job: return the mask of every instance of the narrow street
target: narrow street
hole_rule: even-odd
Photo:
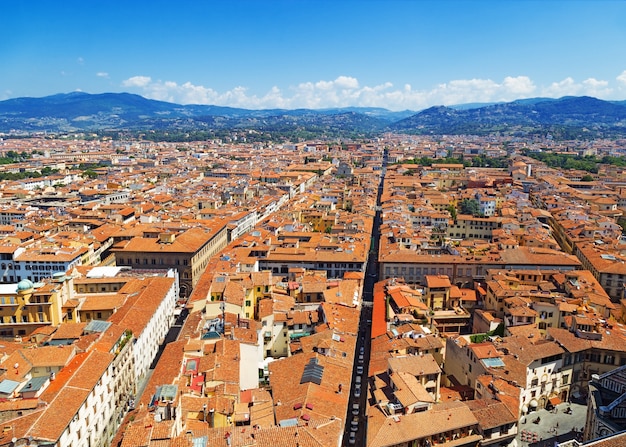
[[[359,323],[359,329],[352,377],[351,392],[346,419],[344,438],[344,446],[354,446],[365,447],[367,443],[367,418],[366,413],[368,394],[368,368],[370,357],[371,327],[372,317],[373,292],[374,286],[378,279],[378,245],[380,237],[380,227],[381,221],[380,200],[382,193],[387,161],[387,154],[385,150],[383,157],[383,163],[380,181],[377,191],[376,206],[376,211],[372,227],[372,244],[366,266],[364,283],[362,293],[362,305]]]

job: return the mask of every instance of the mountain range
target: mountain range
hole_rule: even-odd
[[[418,112],[410,111],[393,112],[383,108],[350,107],[318,110],[304,109],[287,110],[283,109],[254,110],[208,105],[182,105],[149,99],[129,93],[114,93],[92,94],[75,92],[38,98],[25,97],[0,101],[0,133],[13,134],[132,131],[198,131],[253,130],[272,133],[305,131],[317,136],[374,135],[383,132],[399,132],[413,134],[468,134],[483,135],[497,133],[504,135],[552,135],[557,138],[604,137],[626,137],[626,101],[606,101],[590,97],[534,98],[502,103],[457,105],[452,107],[436,106]]]

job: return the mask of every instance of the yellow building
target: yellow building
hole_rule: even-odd
[[[71,279],[62,274],[55,274],[51,283],[34,283],[27,279],[23,280],[16,284],[0,284],[0,336],[8,337],[19,336],[26,336],[42,326],[56,326],[62,322],[68,313],[64,306],[70,293],[68,283]],[[77,315],[72,315],[75,322]]]

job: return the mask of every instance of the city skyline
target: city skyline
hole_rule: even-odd
[[[610,100],[626,100],[626,46],[626,32],[621,25],[626,17],[626,3],[613,1],[588,2],[480,1],[465,2],[347,1],[326,1],[148,2],[84,2],[68,1],[57,4],[40,1],[18,2],[1,5],[7,19],[2,31],[4,70],[0,71],[0,100],[27,96],[38,97],[73,91],[95,93],[127,91],[150,98],[183,104],[210,104],[254,109],[281,108],[383,107],[392,110],[420,110],[431,106],[504,101],[534,97],[590,96]]]

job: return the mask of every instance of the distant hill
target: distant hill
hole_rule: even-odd
[[[330,129],[335,131],[370,132],[384,128],[387,124],[410,115],[415,112],[392,112],[385,109],[367,108],[357,108],[314,110],[305,109],[287,110],[280,109],[254,110],[208,105],[182,105],[148,99],[138,95],[123,93],[90,94],[78,92],[38,98],[18,98],[0,101],[0,132],[68,132],[118,130],[183,130],[238,129],[246,128],[273,131],[306,128],[320,132]]]
[[[559,99],[537,98],[490,105],[473,109],[459,110],[449,107],[432,107],[392,124],[389,128],[394,131],[423,134],[487,134],[491,133],[516,134],[548,133],[564,137],[571,135],[577,138],[586,134],[596,136],[626,136],[626,105],[605,101],[589,97],[564,97]]]
[[[296,134],[310,136],[369,136],[388,131],[418,134],[473,134],[482,135],[496,132],[505,135],[550,134],[557,138],[604,137],[626,136],[626,101],[605,101],[589,97],[533,98],[504,103],[476,104],[464,104],[452,107],[436,106],[417,112],[409,111],[393,112],[383,108],[363,107],[335,108],[318,110],[304,109],[289,110],[283,109],[254,110],[208,105],[182,105],[149,99],[129,93],[114,93],[92,94],[76,92],[38,98],[18,98],[0,101],[0,132],[5,133],[131,131],[220,131],[248,129],[271,133]]]

